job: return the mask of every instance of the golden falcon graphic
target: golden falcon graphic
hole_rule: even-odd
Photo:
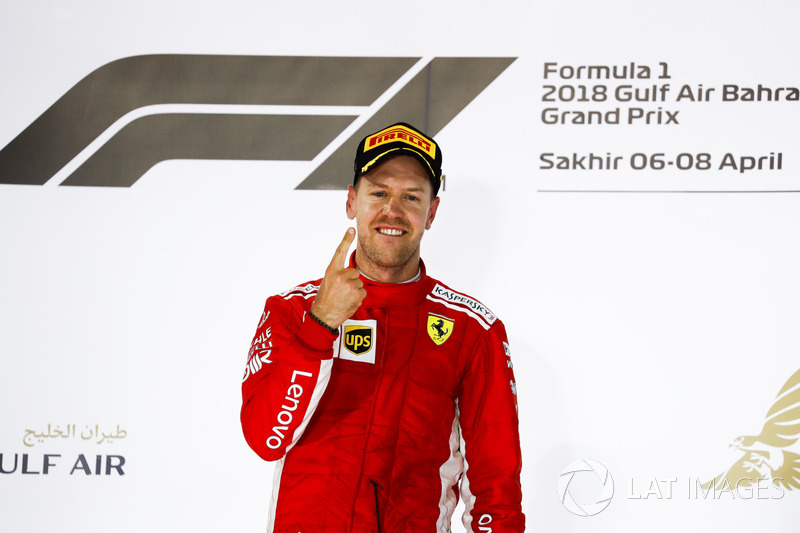
[[[440,345],[444,343],[448,339],[452,332],[454,325],[454,321],[446,317],[432,313],[430,313],[428,317],[427,328],[428,334],[435,344]]]
[[[763,428],[758,436],[739,436],[729,445],[744,452],[740,459],[725,472],[702,485],[706,490],[712,487],[717,490],[725,488],[746,487],[757,484],[759,480],[771,478],[775,486],[780,486],[788,490],[800,489],[800,454],[785,450],[800,439],[800,369],[789,378],[778,394],[774,403],[767,413]]]

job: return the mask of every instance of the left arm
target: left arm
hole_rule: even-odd
[[[466,468],[460,491],[466,506],[464,522],[469,531],[477,533],[484,531],[499,533],[524,531],[525,517],[521,508],[521,455],[518,426],[516,387],[504,325],[498,320],[482,335],[464,376],[459,393],[459,423],[461,427]]]

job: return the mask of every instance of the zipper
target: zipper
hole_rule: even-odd
[[[366,452],[370,438],[372,425],[376,409],[378,396],[381,389],[381,383],[383,379],[383,373],[384,361],[386,352],[385,348],[386,340],[389,336],[390,322],[389,313],[386,308],[380,308],[383,316],[373,317],[376,321],[376,331],[375,329],[376,341],[378,334],[378,324],[384,323],[385,330],[380,354],[376,352],[376,359],[379,359],[375,390],[372,397],[372,403],[367,423],[366,436],[362,453],[360,472],[360,476],[364,476],[367,454]],[[378,499],[377,486],[376,482],[371,479],[367,479],[373,486],[374,490],[376,509],[376,521],[378,529],[378,533],[381,533]],[[355,518],[355,510],[357,503],[359,489],[353,502],[353,507],[351,513],[350,529],[352,529]]]
[[[376,482],[370,479],[369,482],[373,485],[374,491],[376,511],[376,515],[377,533],[381,533],[380,513],[378,497],[378,487]]]

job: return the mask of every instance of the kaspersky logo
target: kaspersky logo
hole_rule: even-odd
[[[0,184],[43,185],[64,169],[72,169],[59,185],[106,187],[130,187],[153,165],[169,159],[316,161],[320,164],[298,185],[297,189],[342,189],[351,181],[352,149],[361,138],[387,124],[404,120],[435,136],[513,62],[515,58],[464,58],[265,56],[148,55],[124,58],[99,67],[74,86],[5,147],[0,150]]]

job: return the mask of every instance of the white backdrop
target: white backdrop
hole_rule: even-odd
[[[800,368],[800,258],[796,243],[800,221],[799,102],[784,90],[777,101],[722,101],[723,85],[797,88],[798,8],[796,2],[674,2],[650,8],[641,2],[463,2],[349,3],[186,2],[43,2],[0,6],[0,147],[6,146],[75,84],[97,68],[120,58],[150,54],[421,57],[512,57],[517,59],[436,136],[445,154],[446,189],[436,222],[422,245],[430,274],[483,300],[507,325],[518,384],[524,459],[523,488],[528,530],[590,532],[746,530],[793,531],[800,519],[800,490],[729,491],[705,497],[695,487],[732,467],[743,453],[728,446],[737,435],[758,435],[780,387]],[[344,191],[294,190],[331,153],[331,146],[312,161],[163,161],[129,188],[59,186],[81,160],[39,185],[0,184],[0,398],[2,402],[0,500],[3,530],[164,531],[261,531],[265,527],[272,469],[247,448],[239,428],[240,382],[247,350],[266,296],[320,276],[347,224]],[[616,490],[608,508],[591,518],[573,515],[559,502],[558,475],[577,459],[594,459],[610,470]],[[545,62],[565,66],[648,66],[650,78],[616,79],[545,77]],[[617,170],[545,169],[540,154],[580,155],[620,156]],[[545,124],[544,108],[573,112],[620,110],[621,124]],[[726,155],[755,157],[781,154],[781,168],[747,171],[719,167]],[[547,85],[585,87],[606,101],[569,101],[543,102]],[[669,83],[665,101],[621,102],[613,98],[618,87],[658,88]],[[586,472],[575,475],[569,493],[581,504],[595,502],[601,484]],[[625,124],[630,107],[673,113],[679,124]],[[683,86],[715,88],[709,101],[675,100]],[[663,153],[664,169],[637,169],[643,158]],[[110,131],[79,157],[85,160],[112,135]],[[367,119],[376,107],[344,110]],[[184,105],[180,112],[205,113],[208,106]],[[657,79],[666,62],[670,79]]]

